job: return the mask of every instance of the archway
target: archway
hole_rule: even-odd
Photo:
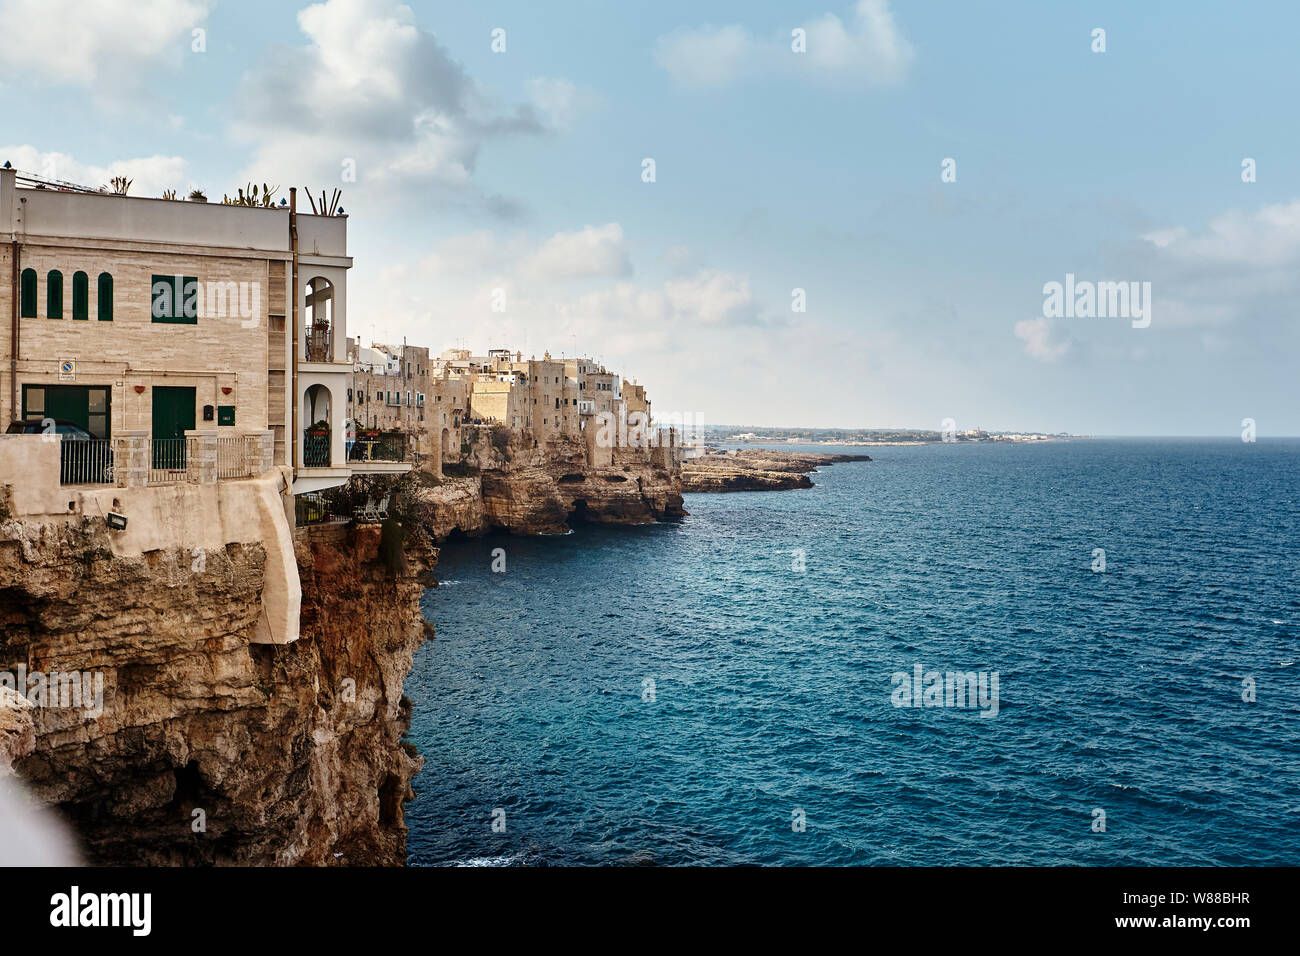
[[[455,461],[456,457],[453,456],[451,433],[449,429],[444,427],[441,433],[441,460],[445,463]]]
[[[330,390],[326,386],[319,384],[308,386],[304,398],[305,420],[306,424],[303,440],[303,467],[329,467],[331,463],[332,425]]]
[[[308,281],[306,298],[305,321],[307,340],[307,360],[311,362],[329,362],[333,360],[332,344],[333,306],[333,284],[323,277],[315,277]]]

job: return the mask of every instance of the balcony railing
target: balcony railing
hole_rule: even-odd
[[[76,439],[64,437],[60,444],[60,483],[64,485],[89,484],[111,484],[114,479],[114,459],[111,439]]]
[[[359,437],[352,446],[349,453],[349,460],[358,462],[368,461],[403,462],[408,460],[408,452],[407,437],[404,433],[392,432],[373,437]]]
[[[219,435],[209,433],[178,438],[148,438],[143,435],[118,437],[114,439],[88,439],[62,435],[59,445],[61,485],[115,485],[129,488],[144,483],[155,485],[185,482],[202,483],[220,480],[238,480],[258,476],[270,463],[263,459],[263,436],[259,434]],[[328,442],[326,438],[325,457],[328,464]]]
[[[338,511],[335,502],[330,498],[320,493],[305,493],[294,496],[295,514],[295,524],[300,526],[333,522],[346,522],[351,520],[351,516]]]
[[[251,474],[247,451],[247,443],[243,436],[217,437],[217,479],[242,478]]]
[[[329,327],[315,327],[307,329],[307,362],[333,362],[333,355],[331,345],[331,331]]]
[[[309,431],[304,433],[303,450],[303,467],[331,467],[331,436],[316,434]]]

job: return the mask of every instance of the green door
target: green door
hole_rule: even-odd
[[[152,391],[152,429],[153,469],[179,470],[186,467],[185,447],[185,431],[195,429],[196,415],[196,390],[192,387],[155,386]]]

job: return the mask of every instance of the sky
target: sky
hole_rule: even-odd
[[[120,172],[134,179],[132,196],[202,188],[213,201],[250,181],[319,192],[340,188],[350,227],[349,332],[369,341],[591,355],[649,389],[657,413],[713,423],[781,426],[975,428],[1109,435],[1238,435],[1251,417],[1260,437],[1299,434],[1296,305],[1300,289],[1300,127],[1294,121],[1300,5],[1277,3],[828,0],[475,2],[148,0],[0,0],[6,42],[0,46],[0,163],[96,187]],[[1047,290],[1072,283],[1125,282],[1150,291],[1146,316],[1054,315]]]

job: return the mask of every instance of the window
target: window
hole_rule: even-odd
[[[101,273],[98,278],[97,312],[99,321],[113,321],[113,280],[111,275],[107,273]]]
[[[83,271],[74,272],[72,292],[72,319],[77,320],[89,320],[89,290],[88,275]]]
[[[63,279],[61,271],[51,270],[47,276],[47,317],[53,319],[61,319],[63,315]]]
[[[181,324],[197,324],[198,281],[196,277],[153,275],[151,289],[151,322],[156,323]]]
[[[31,268],[23,270],[21,280],[21,316],[25,318],[35,318],[37,314],[37,272]]]

